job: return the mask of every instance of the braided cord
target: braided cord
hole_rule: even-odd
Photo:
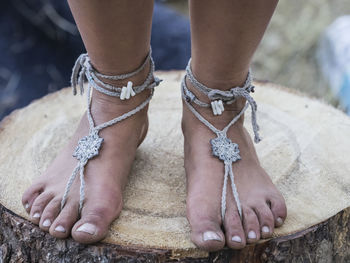
[[[187,65],[186,70],[186,74],[189,79],[196,89],[205,94],[209,97],[210,92],[217,91],[219,91],[221,95],[226,97],[226,99],[232,99],[232,97],[230,93],[230,91],[223,91],[209,88],[197,80],[193,74],[192,70],[191,65],[192,58],[190,58]],[[254,88],[251,83],[252,83],[252,78],[251,69],[249,68],[247,77],[244,84],[242,88],[248,90],[249,92],[253,90]]]
[[[214,126],[207,120],[192,106],[188,100],[186,100],[185,91],[187,89],[188,89],[185,81],[185,77],[184,77],[181,84],[182,88],[182,96],[184,99],[184,101],[192,113],[205,125],[211,130],[218,135],[222,134],[226,134],[228,130],[242,115],[246,110],[248,108],[249,104],[247,103],[241,111],[221,130],[218,129]]]
[[[208,87],[201,83],[195,78],[191,69],[191,58],[186,68],[186,75],[196,89],[201,92],[208,96],[211,101],[218,99],[222,100],[229,104],[233,103],[237,97],[241,97],[245,98],[251,107],[251,121],[254,134],[254,142],[257,143],[261,141],[262,139],[259,134],[260,127],[257,123],[256,110],[257,112],[257,104],[253,98],[250,94],[250,92],[253,92],[255,87],[252,84],[251,68],[249,69],[247,77],[243,86],[241,87],[236,87],[232,88],[228,91],[223,91],[221,90],[208,88]],[[207,103],[201,101],[190,91],[186,85],[184,85],[184,95],[186,99],[202,107],[211,107],[211,105]]]
[[[189,90],[186,84],[186,77],[188,77],[194,86],[199,90],[205,93],[211,97],[210,95],[213,90],[208,88],[202,84],[197,81],[194,77],[190,68],[190,62],[187,68],[187,73],[182,80],[181,85],[181,91],[182,97],[189,110],[194,114],[196,118],[200,121],[219,137],[222,138],[222,137],[227,138],[227,132],[230,127],[242,116],[249,106],[251,106],[253,115],[252,116],[253,129],[256,136],[256,142],[260,141],[260,138],[257,132],[259,128],[256,123],[256,118],[255,112],[257,108],[256,103],[250,95],[247,89],[250,85],[251,79],[250,74],[247,78],[245,85],[246,87],[240,88],[239,87],[231,89],[230,93],[227,97],[241,96],[246,98],[247,100],[246,104],[238,114],[221,130],[218,129],[214,126],[199,113],[191,104],[191,101],[198,105],[204,107],[209,107],[209,104],[206,104],[197,99],[193,93]],[[231,184],[231,188],[234,199],[241,219],[242,219],[242,210],[238,192],[234,180],[234,175],[232,167],[233,161],[232,159],[224,159],[224,169],[225,167],[224,177],[221,200],[221,214],[222,220],[224,220],[226,211],[226,204],[227,188],[228,178],[230,178]],[[222,91],[216,92],[215,90],[216,94],[222,95]],[[223,95],[227,95],[224,91]]]
[[[99,154],[99,149],[103,140],[98,134],[100,130],[118,123],[135,114],[145,108],[148,104],[153,96],[154,88],[160,84],[161,80],[154,76],[154,62],[151,56],[151,50],[141,66],[132,72],[113,76],[105,75],[97,72],[91,65],[87,54],[80,55],[76,61],[72,71],[71,83],[73,90],[73,94],[76,95],[76,86],[79,85],[81,94],[84,92],[84,79],[88,79],[87,102],[87,116],[89,124],[89,135],[81,139],[73,156],[77,157],[78,163],[68,180],[61,202],[61,209],[63,209],[72,185],[79,172],[80,182],[80,186],[79,213],[81,213],[85,197],[85,187],[84,172],[85,166],[90,159]],[[143,69],[149,60],[151,64],[150,69],[147,77],[141,85],[134,87],[136,95],[146,89],[150,89],[151,92],[147,99],[140,104],[135,108],[111,120],[105,122],[96,126],[95,125],[91,111],[91,98],[92,88],[107,95],[119,97],[121,92],[121,88],[115,87],[104,82],[98,79],[97,76],[115,80],[125,79],[135,75]],[[83,147],[90,147],[92,143],[92,149],[86,149]],[[82,142],[83,149],[78,147],[81,147],[80,142]],[[89,152],[93,150],[93,155]],[[87,145],[83,143],[89,143]]]

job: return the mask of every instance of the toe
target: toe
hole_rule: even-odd
[[[193,184],[189,183],[190,187],[192,187],[188,192],[186,203],[187,218],[191,228],[191,241],[199,248],[210,252],[222,249],[225,245],[225,236],[221,228],[222,222],[221,218],[219,197],[218,200],[212,197],[220,194],[220,188],[217,192],[213,192],[203,195],[203,188],[194,188],[193,189]],[[198,184],[194,185],[198,187]]]
[[[271,237],[274,230],[274,218],[272,213],[271,210],[266,203],[263,203],[255,208],[254,210],[258,218],[260,226],[261,236],[263,238],[267,238]]]
[[[52,236],[59,238],[65,238],[69,236],[71,232],[71,230],[74,224],[78,219],[79,215],[78,210],[78,203],[73,200],[67,202],[54,221],[50,227],[49,231]]]
[[[247,243],[253,243],[259,240],[260,239],[260,235],[259,222],[256,214],[253,210],[252,208],[248,207],[244,206],[246,207],[242,207],[243,217],[243,226],[245,231]]]
[[[46,206],[41,216],[40,222],[39,224],[40,228],[48,232],[50,227],[52,223],[56,218],[60,211],[60,203],[61,199],[59,198],[53,198]]]
[[[237,210],[233,211],[227,211],[225,217],[224,224],[226,240],[226,245],[231,248],[234,249],[242,249],[246,244],[246,240],[244,230],[242,224],[241,219]]]
[[[51,201],[54,196],[54,194],[50,192],[43,192],[37,197],[35,199],[32,205],[31,204],[30,215],[30,219],[33,223],[38,224],[39,224],[40,219],[43,212],[47,204]]]
[[[204,250],[209,251],[215,251],[219,250],[223,248],[225,244],[225,238],[224,234],[221,229],[221,219],[220,210],[216,209],[218,206],[213,206],[213,204],[208,205],[208,200],[204,200],[201,198],[197,199],[195,198],[191,198],[190,199],[188,195],[187,204],[187,218],[191,228],[191,239],[194,244],[198,247]]]
[[[274,217],[274,221],[275,227],[281,227],[284,222],[287,216],[287,210],[285,202],[283,197],[282,195],[279,197],[275,197],[270,199],[269,201],[271,205],[271,210]]]
[[[120,213],[121,209],[121,204],[117,208],[102,204],[98,202],[93,202],[90,206],[88,201],[84,206],[82,210],[81,219],[76,222],[72,230],[72,236],[75,240],[79,242],[88,244],[97,242],[101,240],[107,235],[109,228],[111,224],[117,217]],[[100,206],[96,206],[97,203]]]
[[[36,184],[34,184],[31,186],[23,193],[22,198],[22,204],[24,207],[27,213],[30,213],[32,205],[34,201],[40,194],[43,190],[43,185],[38,183]]]
[[[190,223],[191,227],[191,239],[194,244],[198,247],[205,250],[210,252],[219,250],[223,248],[225,244],[225,237],[221,229],[218,221],[211,220],[207,218],[206,219],[202,218],[195,223],[193,219]]]

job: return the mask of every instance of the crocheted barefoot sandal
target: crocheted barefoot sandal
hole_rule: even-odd
[[[89,125],[89,134],[86,136],[80,139],[73,155],[78,161],[78,162],[67,183],[61,203],[61,210],[63,209],[72,184],[79,171],[80,174],[80,190],[79,213],[80,215],[82,209],[85,195],[84,190],[85,185],[84,176],[84,168],[90,159],[98,155],[103,142],[103,138],[99,136],[99,132],[103,129],[119,122],[135,114],[147,106],[153,95],[154,88],[160,84],[161,80],[154,76],[154,62],[151,55],[151,48],[149,53],[141,66],[132,72],[119,75],[106,75],[97,71],[92,65],[88,54],[81,54],[76,61],[72,71],[71,83],[74,95],[77,95],[77,86],[79,84],[81,96],[84,92],[84,81],[88,80],[87,99],[87,114]],[[151,93],[147,99],[135,108],[128,112],[111,120],[95,126],[93,118],[90,111],[91,101],[91,87],[100,92],[110,96],[118,97],[122,100],[128,99],[146,89],[150,89]],[[118,87],[106,83],[99,79],[121,80],[129,78],[135,75],[143,70],[148,63],[150,63],[150,69],[146,79],[141,85],[133,87],[133,83],[129,81],[126,87]]]
[[[256,103],[249,93],[254,91],[254,87],[252,84],[251,70],[249,70],[245,83],[242,87],[234,87],[227,91],[208,88],[197,80],[194,76],[191,69],[191,60],[190,58],[186,70],[186,74],[183,79],[181,85],[182,97],[185,103],[193,114],[205,125],[218,136],[210,140],[213,155],[224,162],[224,178],[221,202],[221,212],[222,220],[224,220],[226,209],[226,198],[228,177],[230,177],[232,190],[239,214],[242,220],[242,210],[236,186],[234,182],[234,174],[232,168],[233,163],[241,159],[238,144],[231,141],[227,136],[227,130],[241,117],[250,104],[252,116],[251,119],[255,137],[254,138],[255,143],[258,143],[261,139],[258,133],[259,129],[256,120],[256,115],[257,105]],[[211,108],[214,115],[221,115],[224,110],[224,105],[233,103],[237,97],[244,97],[247,101],[243,109],[221,130],[217,129],[198,112],[192,105],[193,103],[201,107]],[[187,87],[185,79],[188,78],[192,84],[194,88],[208,96],[210,100],[210,104],[199,100]]]

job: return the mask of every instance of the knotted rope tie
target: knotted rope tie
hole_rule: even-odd
[[[161,80],[153,75],[155,68],[154,62],[152,56],[151,57],[152,52],[151,48],[142,65],[135,70],[131,72],[117,75],[109,75],[103,74],[97,71],[92,65],[89,57],[87,53],[80,55],[73,66],[71,78],[71,84],[73,91],[73,95],[77,95],[77,86],[79,86],[81,95],[84,93],[84,81],[86,80],[97,90],[107,95],[111,96],[120,97],[122,89],[101,81],[98,77],[106,79],[115,80],[123,80],[134,76],[143,70],[147,64],[148,61],[150,61],[151,65],[148,76],[142,85],[133,87],[135,93],[139,93],[146,88],[153,88],[159,84]]]
[[[252,124],[254,135],[254,142],[257,143],[261,141],[261,137],[260,137],[258,132],[260,128],[257,123],[256,113],[257,109],[257,104],[255,100],[250,96],[249,92],[250,91],[245,88],[239,87],[234,87],[236,88],[232,88],[228,91],[224,91],[215,89],[210,90],[208,94],[208,98],[211,100],[220,99],[226,99],[228,100],[233,99],[238,97],[242,97],[246,99],[251,107],[251,116]],[[251,90],[254,89],[254,86],[251,86]]]
[[[254,99],[250,96],[249,91],[245,90],[244,88],[236,87],[237,88],[233,88],[229,91],[225,91],[217,90],[212,89],[209,93],[210,99],[217,98],[217,96],[222,96],[228,98],[235,98],[239,96],[244,97],[247,101],[251,107],[251,112],[252,110],[251,116],[252,126],[254,134],[254,142],[256,143],[260,142],[262,138],[260,137],[259,132],[260,128],[257,123],[256,110],[257,112],[257,104]],[[202,107],[211,107],[209,106],[211,105],[201,101],[188,89],[186,85],[183,85],[183,95],[187,102],[193,102],[198,105]]]

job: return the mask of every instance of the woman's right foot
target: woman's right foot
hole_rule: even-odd
[[[101,240],[107,235],[110,224],[118,217],[122,208],[122,191],[127,182],[127,178],[134,160],[137,148],[146,135],[148,126],[147,107],[134,115],[116,124],[101,130],[99,134],[104,139],[99,155],[88,161],[85,167],[85,198],[80,218],[78,213],[79,201],[79,193],[80,181],[78,175],[73,183],[64,207],[60,212],[61,202],[67,182],[78,162],[72,155],[77,145],[78,140],[89,134],[89,124],[85,112],[77,129],[68,143],[48,168],[23,194],[22,202],[26,210],[30,215],[30,220],[52,235],[58,238],[66,238],[71,234],[76,241],[83,243],[93,243]],[[128,100],[122,101],[118,98],[108,96],[93,90],[91,106],[91,112],[96,125],[108,121],[129,111],[142,103],[150,95],[150,90],[146,90]],[[144,74],[136,79],[135,83],[143,81],[148,71],[147,66]]]

